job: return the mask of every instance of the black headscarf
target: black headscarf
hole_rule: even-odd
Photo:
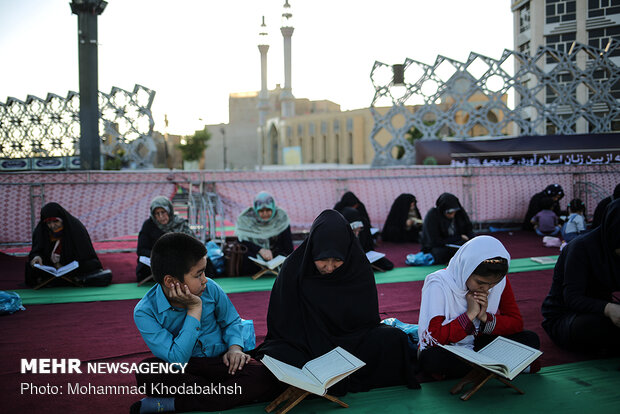
[[[325,210],[315,219],[308,237],[285,261],[272,289],[267,318],[268,331],[265,342],[259,346],[253,354],[257,359],[266,354],[300,368],[308,361],[324,354],[339,346],[366,362],[366,366],[329,390],[336,394],[352,391],[362,391],[379,386],[407,384],[412,387],[418,386],[413,375],[406,335],[400,330],[380,324],[377,293],[373,272],[349,225],[341,214],[333,210]],[[314,260],[321,257],[343,257],[343,264],[330,274],[321,275],[314,264]]]
[[[55,244],[50,237],[52,234],[45,222],[46,219],[56,217],[62,219],[63,227],[61,241],[61,247],[60,264],[65,265],[77,259],[82,269],[84,263],[90,262],[87,267],[102,268],[101,264],[98,259],[89,235],[83,224],[57,203],[51,202],[42,207],[40,215],[41,219],[33,232],[32,241],[32,249],[29,255],[29,261],[36,256],[41,256],[44,265],[52,265],[50,257]]]
[[[393,242],[398,242],[417,241],[417,233],[419,230],[419,226],[414,225],[410,231],[407,231],[406,226],[406,222],[409,217],[410,204],[417,201],[414,195],[406,193],[402,193],[396,198],[392,205],[381,234],[382,240]],[[415,209],[417,215],[420,219],[422,218],[416,204]]]
[[[364,204],[356,197],[354,193],[349,191],[344,194],[341,199],[334,207],[334,209],[342,214],[344,209],[348,207],[356,209],[360,213],[364,227],[359,236],[360,244],[361,242],[364,251],[374,250],[374,242],[370,231],[371,225],[369,217]]]
[[[474,238],[473,226],[466,212],[462,207],[457,197],[450,193],[442,193],[436,201],[436,207],[430,209],[424,219],[423,227],[422,248],[424,252],[430,252],[432,248],[444,246],[449,243],[454,244],[461,244],[464,242],[461,237],[462,233],[470,238]],[[454,219],[455,234],[449,235],[449,229],[452,220],[448,219],[445,215],[446,210],[457,209]]]
[[[562,251],[555,267],[552,285],[549,293],[543,303],[542,312],[545,319],[543,325],[552,323],[555,318],[563,316],[567,313],[602,313],[606,304],[612,300],[612,293],[620,290],[620,258],[614,251],[620,247],[620,199],[610,203],[600,226],[572,240]]]
[[[340,212],[345,207],[352,207],[358,210],[361,214],[366,223],[370,228],[370,220],[365,206],[357,197],[353,192],[348,191],[344,194],[339,202],[337,202],[333,209]]]
[[[268,331],[265,342],[259,349],[259,355],[267,354],[280,360],[300,367],[306,362],[340,346],[352,352],[368,330],[378,326],[380,322],[376,287],[373,272],[349,225],[340,213],[333,210],[325,210],[315,219],[308,237],[286,260],[272,289],[267,318]],[[344,263],[331,274],[321,276],[314,263],[315,257],[342,257]]]

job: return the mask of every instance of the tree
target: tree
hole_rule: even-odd
[[[177,147],[181,152],[183,157],[183,160],[188,161],[197,161],[201,159],[205,151],[208,146],[207,142],[211,139],[211,134],[206,127],[202,130],[198,130],[191,136],[186,138],[184,144],[178,144]]]
[[[411,145],[415,145],[415,141],[422,138],[423,134],[416,126],[412,126],[405,134],[405,138]],[[403,157],[405,152],[404,148],[401,146],[396,146],[396,154],[395,159],[399,159]],[[435,124],[435,121],[423,121],[424,125],[431,126]]]

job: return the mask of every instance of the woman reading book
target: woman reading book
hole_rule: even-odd
[[[414,195],[407,193],[403,193],[396,198],[392,205],[381,233],[381,237],[383,241],[398,243],[417,243],[419,240],[419,233],[421,232],[423,220],[417,205],[417,200]]]
[[[432,254],[435,263],[447,263],[457,250],[458,246],[475,237],[472,224],[467,213],[463,208],[458,198],[454,195],[450,193],[442,193],[436,201],[436,207],[431,208],[425,216],[422,228],[422,238],[421,242],[422,252]]]
[[[523,321],[510,284],[506,276],[510,260],[510,255],[498,240],[489,236],[477,236],[463,245],[450,261],[447,268],[434,272],[426,277],[422,291],[418,331],[420,336],[419,349],[419,361],[421,368],[435,379],[456,378],[466,375],[471,367],[457,357],[437,345],[457,344],[477,351],[500,335],[537,349],[539,348],[539,337],[533,332],[523,330]],[[535,361],[536,367],[532,366],[530,371],[538,371],[539,365]]]
[[[57,203],[47,203],[41,210],[40,219],[32,234],[32,248],[29,254],[29,259],[25,268],[25,283],[30,286],[36,286],[50,277],[50,274],[36,267],[35,264],[52,267],[57,269],[74,261],[78,262],[78,268],[66,274],[68,277],[89,285],[105,286],[111,282],[111,271],[101,271],[102,267],[92,244],[89,234],[82,223]],[[52,284],[63,283],[60,279]]]
[[[261,269],[248,258],[257,256],[267,262],[280,255],[287,256],[293,251],[292,237],[289,217],[283,209],[277,206],[272,195],[263,191],[255,196],[252,206],[245,209],[239,216],[236,223],[235,233],[238,239],[247,249],[241,265],[241,274],[253,274]]]
[[[150,208],[150,217],[144,221],[138,236],[136,276],[138,283],[152,274],[150,266],[140,261],[140,257],[145,257],[150,258],[152,249],[156,241],[163,235],[167,233],[182,233],[194,236],[189,226],[188,220],[175,214],[172,202],[166,196],[157,196],[151,201]]]
[[[599,355],[620,355],[620,300],[613,293],[620,291],[620,200],[615,200],[608,205],[599,227],[572,240],[562,251],[555,267],[551,289],[542,305],[543,322],[542,326],[555,343],[564,348],[585,353],[593,353]]]
[[[300,368],[307,362],[324,354],[339,346],[367,364],[363,367],[328,390],[331,395],[341,395],[347,392],[366,391],[373,388],[402,384],[418,388],[412,371],[411,358],[406,335],[398,329],[381,324],[378,307],[378,298],[373,272],[358,241],[346,220],[336,210],[325,210],[315,219],[308,237],[285,261],[272,289],[267,316],[268,331],[265,342],[255,350],[256,359],[265,355]]]

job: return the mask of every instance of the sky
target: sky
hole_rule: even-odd
[[[283,0],[108,0],[108,5],[98,19],[99,91],[109,92],[113,86],[131,91],[136,83],[156,91],[152,108],[156,130],[163,131],[164,114],[169,118],[168,133],[189,134],[205,125],[228,122],[228,97],[230,93],[260,90],[260,54],[257,47],[261,16],[265,16],[269,36],[268,69],[268,89],[284,83],[283,42],[280,28]],[[290,0],[295,28],[292,40],[292,86],[294,97],[337,102],[345,110],[369,107],[374,93],[369,74],[375,61],[391,64],[403,63],[406,57],[432,65],[439,54],[464,62],[471,51],[495,58],[513,46],[513,19],[509,0]],[[77,16],[71,14],[69,0],[0,0],[0,103],[11,97],[23,100],[30,94],[44,99],[49,91],[64,97],[70,90],[79,91],[78,66]]]

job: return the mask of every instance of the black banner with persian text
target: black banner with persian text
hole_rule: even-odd
[[[415,143],[417,164],[422,164],[431,157],[435,159],[439,165],[465,166],[472,165],[488,165],[492,166],[515,165],[531,166],[536,165],[596,165],[620,163],[620,133],[615,133],[601,134],[528,136],[512,138],[455,141],[419,140]]]

